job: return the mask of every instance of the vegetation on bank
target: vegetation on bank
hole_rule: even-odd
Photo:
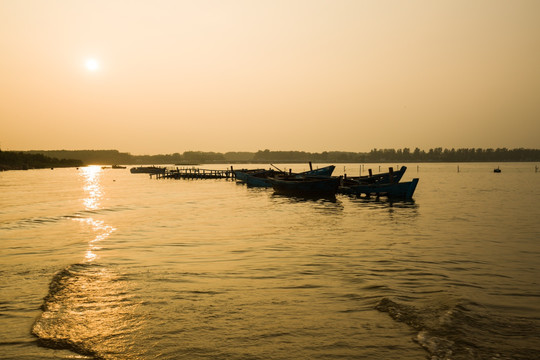
[[[0,171],[11,170],[23,170],[44,168],[65,167],[75,167],[82,166],[83,162],[80,160],[59,158],[50,157],[43,154],[23,152],[5,151],[0,150]]]
[[[434,148],[427,151],[416,148],[412,151],[408,148],[401,149],[374,149],[367,153],[334,151],[318,153],[299,151],[272,151],[267,149],[254,152],[229,152],[225,153],[193,151],[187,151],[182,154],[178,153],[155,155],[133,155],[115,150],[85,150],[29,151],[25,154],[43,155],[59,159],[76,159],[87,165],[97,164],[102,165],[122,164],[127,165],[154,164],[177,164],[184,165],[216,163],[301,163],[310,161],[321,163],[350,163],[413,162],[517,162],[540,161],[540,149],[512,149],[502,148],[492,149],[470,148],[450,149]]]

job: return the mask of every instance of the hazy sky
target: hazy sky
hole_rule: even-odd
[[[216,151],[299,150],[317,152],[334,150],[362,152],[377,148],[483,147],[540,148],[540,0],[505,0],[353,0],[162,0],[144,1],[126,0],[86,1],[0,0],[0,146],[2,150],[59,149],[116,149],[137,154],[173,153],[191,150]]]

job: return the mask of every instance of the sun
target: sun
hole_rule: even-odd
[[[93,72],[99,70],[99,63],[97,60],[93,58],[90,58],[86,60],[85,65],[86,69]]]

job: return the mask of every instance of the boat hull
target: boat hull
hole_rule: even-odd
[[[391,171],[384,173],[375,174],[370,176],[350,177],[346,177],[344,180],[344,184],[348,186],[363,184],[381,184],[398,183],[401,179],[407,169],[406,165],[401,167],[398,171]]]
[[[236,178],[238,181],[245,182],[248,186],[255,187],[273,187],[272,183],[269,179],[272,177],[291,178],[291,177],[300,178],[308,176],[331,176],[335,168],[334,164],[325,167],[300,173],[287,174],[272,170],[263,170],[259,169],[254,171],[235,171]]]
[[[335,195],[338,189],[340,182],[340,178],[326,177],[309,177],[305,178],[293,178],[285,179],[271,178],[270,180],[275,193],[288,195],[311,196],[322,196]]]
[[[353,186],[348,186],[340,187],[339,192],[343,194],[353,194],[359,196],[362,194],[379,196],[384,196],[400,198],[411,199],[417,186],[419,179],[415,178],[411,181],[398,183],[378,184],[361,184]]]
[[[235,179],[240,182],[246,182],[248,176],[266,171],[268,171],[264,169],[246,169],[242,170],[234,170]]]
[[[268,177],[264,177],[252,176],[248,175],[246,178],[245,182],[248,186],[253,187],[272,187],[272,183],[270,181]]]

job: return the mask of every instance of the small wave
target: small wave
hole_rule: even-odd
[[[50,224],[60,222],[66,220],[76,220],[88,218],[90,216],[122,211],[129,210],[131,209],[127,207],[115,207],[113,208],[106,208],[94,210],[85,210],[66,215],[50,216],[40,216],[24,218],[10,223],[0,225],[0,229],[11,230],[21,229]]]
[[[324,287],[320,285],[310,284],[301,284],[303,285],[292,286],[288,286],[278,287],[278,289],[316,289]]]
[[[70,265],[53,276],[49,286],[49,292],[45,297],[41,307],[42,313],[35,321],[31,333],[38,338],[37,342],[41,346],[56,349],[66,349],[76,353],[98,359],[114,358],[118,349],[126,348],[127,344],[123,343],[117,343],[119,331],[127,335],[131,331],[136,331],[140,325],[134,314],[135,304],[127,291],[125,278],[112,272],[106,267],[91,263],[84,263]],[[127,341],[124,335],[121,341]]]
[[[414,340],[428,352],[433,360],[446,360],[457,359],[462,360],[485,359],[511,359],[520,360],[540,358],[540,351],[536,326],[530,319],[509,318],[501,319],[493,314],[483,314],[472,309],[476,304],[462,300],[450,300],[421,308],[414,306],[393,301],[383,297],[375,307],[379,311],[386,312],[395,320],[406,324],[418,332]]]
[[[133,209],[129,207],[119,206],[120,207],[103,208],[91,210],[85,210],[74,213],[76,217],[85,217],[89,215],[95,215],[111,213],[124,211],[127,210],[131,210]]]
[[[69,339],[60,339],[38,338],[38,346],[46,347],[52,349],[58,349],[69,350],[78,354],[88,356],[96,360],[105,360],[105,358],[101,356],[96,352],[90,349],[82,342],[73,341]],[[37,336],[34,330],[33,329],[33,334]]]
[[[0,229],[9,230],[14,230],[21,229],[38,226],[46,224],[55,223],[63,220],[66,218],[63,216],[46,216],[42,217],[33,217],[21,219],[12,223],[6,224],[0,227]]]

